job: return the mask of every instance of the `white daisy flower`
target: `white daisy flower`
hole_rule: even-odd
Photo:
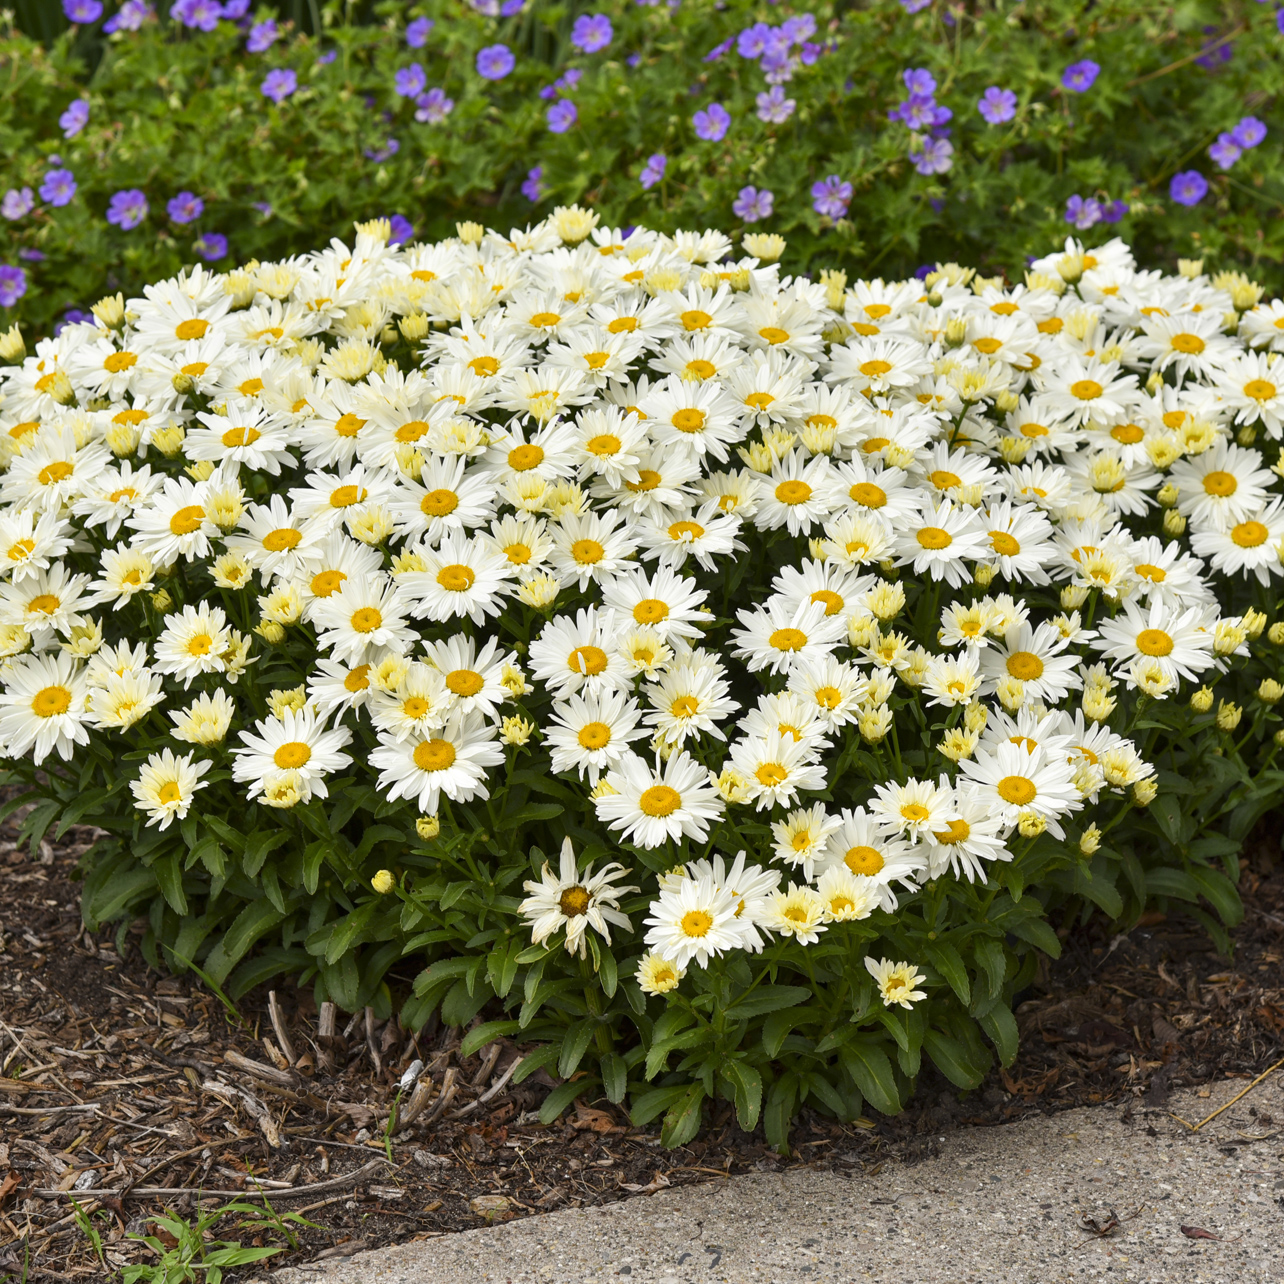
[[[559,930],[565,930],[564,947],[567,952],[582,958],[587,957],[587,932],[591,927],[610,945],[610,929],[612,925],[631,931],[631,921],[618,907],[621,896],[639,891],[639,887],[619,885],[619,880],[627,876],[628,871],[617,863],[609,863],[595,874],[591,862],[582,872],[578,869],[571,838],[563,839],[558,873],[554,874],[547,862],[542,865],[540,881],[525,880],[522,887],[530,894],[518,907],[531,929],[533,945],[542,945]]]
[[[83,668],[66,652],[33,656],[19,656],[6,664],[5,688],[0,697],[0,740],[9,758],[20,758],[30,750],[37,767],[55,751],[63,761],[70,761],[75,746],[89,744],[88,689]]]
[[[137,808],[145,814],[147,825],[156,825],[163,831],[176,819],[182,820],[189,812],[196,791],[207,786],[208,782],[201,780],[211,767],[209,761],[194,761],[192,754],[178,756],[166,747],[160,754],[150,754],[140,771],[139,779],[129,782]]]
[[[709,772],[686,752],[681,750],[672,754],[667,762],[652,769],[640,758],[633,756],[624,759],[617,768],[607,773],[606,782],[614,792],[597,795],[595,803],[598,818],[642,848],[654,848],[684,836],[701,843],[707,838],[710,824],[722,815],[725,805],[709,781]]]
[[[400,798],[415,800],[421,814],[434,814],[443,793],[450,801],[467,802],[476,797],[486,798],[490,796],[486,781],[490,770],[504,762],[504,750],[495,742],[496,728],[474,713],[454,715],[444,727],[424,737],[413,737],[395,744],[380,740],[378,747],[369,753],[368,762],[380,772],[377,784],[392,802]]]

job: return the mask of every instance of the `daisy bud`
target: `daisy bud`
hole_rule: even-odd
[[[541,573],[523,581],[518,588],[517,596],[520,601],[538,610],[545,610],[553,605],[560,590],[560,582],[553,576]]]
[[[757,441],[752,441],[746,446],[738,446],[735,451],[745,463],[757,473],[769,473],[776,461],[776,457],[771,453],[771,449],[765,442]]]
[[[385,542],[394,530],[394,519],[388,509],[381,504],[371,503],[363,506],[359,512],[354,512],[349,515],[346,523],[349,533],[358,541],[371,547],[376,547]]]
[[[388,869],[380,869],[371,880],[371,885],[376,892],[383,894],[390,892],[395,885],[394,875]]]
[[[635,978],[642,992],[649,995],[663,995],[676,988],[685,974],[684,969],[652,952],[648,952],[642,956],[635,974]]]
[[[185,467],[184,471],[196,481],[200,482],[208,480],[215,470],[215,464],[209,460],[201,460]]]
[[[409,673],[410,663],[404,656],[389,656],[368,672],[368,679],[373,689],[387,693],[395,693],[404,683]]]
[[[456,224],[457,235],[464,244],[473,245],[479,245],[484,237],[485,230],[482,224],[471,221],[463,221]]]
[[[588,211],[576,205],[556,207],[550,217],[551,223],[564,244],[573,245],[584,241],[598,224],[600,216],[595,212]]]
[[[152,433],[150,442],[165,458],[173,458],[181,452],[186,434],[183,427],[176,425],[156,430]]]
[[[1236,435],[1236,440],[1239,445],[1246,448],[1253,446],[1257,438],[1257,430],[1255,425],[1245,425],[1240,428]]]
[[[1001,457],[1009,464],[1020,464],[1025,459],[1032,447],[1033,443],[1029,438],[1008,435],[1001,437],[998,444]],[[999,397],[1015,399],[1011,393],[1005,391]]]
[[[828,558],[827,541],[823,539],[814,537],[809,540],[809,548],[812,558],[816,561],[824,563]]]
[[[296,771],[288,770],[266,780],[263,792],[259,796],[261,803],[274,809],[287,810],[310,798],[310,792]]]
[[[1274,740],[1277,745],[1284,747],[1284,729],[1280,729],[1275,732],[1274,736]]]
[[[1162,524],[1165,534],[1172,538],[1176,538],[1183,534],[1187,526],[1186,518],[1175,509],[1169,509],[1165,511]]]
[[[431,841],[439,835],[441,826],[438,815],[434,813],[430,816],[420,816],[416,821],[416,832],[423,841]]]
[[[1268,678],[1263,680],[1259,686],[1257,694],[1259,699],[1264,703],[1271,705],[1278,703],[1280,699],[1284,697],[1284,686],[1273,679]]]
[[[1084,832],[1079,839],[1079,849],[1082,855],[1090,858],[1101,846],[1102,832],[1095,824],[1091,824]]]
[[[1025,275],[1025,283],[1030,290],[1047,290],[1059,296],[1064,293],[1066,286],[1064,281],[1061,277],[1039,272],[1027,271]]]
[[[884,703],[878,706],[865,708],[860,715],[858,721],[858,729],[865,742],[873,744],[881,742],[889,732],[893,721],[893,716],[889,706]]]
[[[1246,643],[1247,631],[1241,621],[1229,620],[1221,620],[1214,629],[1214,652],[1219,655],[1229,655],[1234,653]]]
[[[942,755],[955,762],[971,758],[977,746],[979,739],[978,732],[954,728],[946,732],[938,747]]]
[[[103,632],[101,624],[91,618],[87,623],[74,626],[71,631],[69,640],[61,643],[62,650],[75,657],[83,659],[95,654],[103,645]]]
[[[254,632],[272,645],[278,645],[285,639],[285,630],[281,625],[272,620],[264,619],[255,627]]]
[[[603,778],[589,793],[589,798],[595,802],[603,798],[614,795],[619,792]]]
[[[1146,451],[1153,465],[1160,470],[1167,469],[1182,455],[1182,446],[1176,437],[1170,434],[1164,435],[1148,439],[1146,443]]]
[[[1261,636],[1267,621],[1267,617],[1264,612],[1259,611],[1255,608],[1249,608],[1242,618],[1241,623],[1249,639],[1255,640]]]
[[[1025,682],[1006,674],[1000,679],[996,688],[996,694],[1003,705],[1009,712],[1014,712],[1020,708],[1025,700],[1024,690]]]
[[[117,458],[125,458],[134,454],[141,439],[141,432],[137,424],[125,423],[110,423],[106,429],[105,438],[107,446]]]
[[[711,270],[705,269],[699,275],[698,282],[701,288],[716,291],[722,281],[719,275]]]
[[[519,716],[515,716],[502,719],[501,738],[506,745],[523,746],[527,744],[536,729],[536,725],[532,722]]]
[[[643,282],[644,289],[653,296],[680,290],[683,284],[683,274],[675,269],[669,268],[656,268],[646,273]]]
[[[13,364],[20,363],[26,355],[25,343],[18,325],[14,324],[10,329],[0,334],[0,361]]]
[[[425,460],[420,451],[411,444],[403,444],[396,449],[395,456],[396,466],[403,475],[417,481],[420,479]]]
[[[1085,587],[1077,585],[1067,585],[1060,590],[1060,602],[1063,608],[1070,610],[1076,610],[1082,606],[1088,597],[1089,590]]]
[[[820,284],[825,287],[828,306],[835,312],[842,312],[845,300],[847,277],[846,271],[834,269],[822,269],[820,275]]]
[[[997,394],[994,400],[995,408],[1000,412],[1006,414],[1014,412],[1020,404],[1019,397],[1009,389],[1004,389]],[[1028,448],[1032,444],[1027,438],[1021,437],[1014,440],[1026,443]],[[1021,462],[1017,460],[1010,462]]]
[[[1207,421],[1188,420],[1183,426],[1180,433],[1183,449],[1187,455],[1199,455],[1209,449],[1220,437],[1216,427]]]
[[[895,619],[906,606],[906,594],[903,584],[880,581],[866,593],[866,603],[877,618],[885,623]]]
[[[1018,830],[1023,837],[1035,838],[1047,830],[1047,818],[1040,813],[1032,811],[1023,811],[1018,817]]]
[[[801,431],[801,443],[811,455],[830,455],[834,453],[837,441],[837,430],[835,426],[824,424],[806,424]]]
[[[1072,783],[1082,798],[1087,799],[1091,798],[1100,790],[1104,778],[1102,772],[1096,765],[1082,761],[1078,761],[1072,779]]]
[[[1164,509],[1171,509],[1176,506],[1180,492],[1179,487],[1170,482],[1160,488],[1156,496],[1158,502]]]
[[[123,294],[119,292],[112,296],[107,296],[92,305],[91,310],[95,318],[106,328],[110,330],[117,330],[122,329],[125,323],[125,306]]]
[[[1207,713],[1212,707],[1214,700],[1213,690],[1206,686],[1202,686],[1191,694],[1190,705],[1193,711],[1200,714]]]
[[[510,698],[517,698],[525,694],[531,689],[522,670],[514,664],[506,663],[503,667],[501,678],[501,685],[508,691]]]
[[[1224,700],[1219,702],[1216,718],[1217,725],[1220,730],[1227,732],[1233,732],[1238,726],[1242,718],[1243,708],[1231,702]]]
[[[417,311],[401,317],[398,322],[398,327],[402,336],[407,343],[413,344],[425,338],[429,329],[429,320],[425,313]]]
[[[975,701],[964,708],[964,723],[968,730],[978,733],[984,729],[988,720],[988,711],[985,705],[979,701]]]
[[[1267,635],[1268,639],[1272,644],[1277,646],[1284,645],[1284,620],[1271,625]]]
[[[165,612],[169,611],[173,604],[173,600],[168,591],[162,588],[151,595],[151,602],[154,608],[160,612]]]
[[[979,563],[974,567],[973,582],[983,590],[988,589],[993,582],[996,572],[994,567],[987,563]]]
[[[391,236],[391,224],[388,218],[376,218],[371,220],[354,222],[354,229],[358,235],[363,235],[372,239],[381,244],[386,244]]]
[[[416,552],[405,552],[394,554],[391,560],[391,573],[394,579],[408,573],[425,571],[428,567],[422,556]]]
[[[1179,258],[1177,262],[1178,274],[1185,278],[1193,280],[1198,278],[1203,272],[1203,258],[1193,259]]]
[[[238,590],[246,587],[252,576],[252,567],[244,555],[238,552],[226,552],[217,557],[211,567],[211,575],[216,586],[223,589]]]
[[[301,685],[295,688],[287,689],[273,689],[270,693],[268,699],[268,705],[271,712],[276,718],[282,718],[286,710],[301,712],[307,703],[307,694],[305,685]]]
[[[747,253],[767,263],[776,262],[783,254],[787,246],[786,240],[778,234],[770,233],[747,233],[742,236],[742,247]]]
[[[1139,808],[1147,808],[1157,795],[1158,789],[1157,781],[1151,776],[1136,782],[1132,789],[1133,804]]]
[[[1085,716],[1095,722],[1105,722],[1113,712],[1117,704],[1117,700],[1105,690],[1101,688],[1094,688],[1084,692],[1082,706]]]

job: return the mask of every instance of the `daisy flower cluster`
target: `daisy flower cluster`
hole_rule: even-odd
[[[441,244],[391,244],[388,222],[358,224],[354,243],[219,274],[200,267],[100,305],[0,375],[0,748],[34,767],[81,760],[96,744],[124,763],[137,812],[160,830],[201,810],[262,825],[345,789],[370,788],[423,836],[481,827],[521,757],[580,808],[575,821],[623,859],[582,869],[569,839],[520,907],[537,943],[559,939],[573,955],[634,927],[621,898],[644,896],[642,990],[661,994],[720,954],[819,941],[839,924],[897,912],[900,899],[937,880],[983,884],[1042,839],[1090,857],[1109,821],[1155,798],[1157,776],[1124,713],[1211,686],[1268,622],[1264,612],[1223,613],[1230,582],[1270,587],[1283,569],[1277,444],[1284,428],[1284,302],[1264,303],[1244,278],[1141,271],[1120,240],[1090,251],[1070,240],[1014,286],[949,265],[908,282],[783,275],[779,236],[617,230],[574,206],[506,236],[469,223]],[[867,959],[888,1006],[921,998],[914,966]]]

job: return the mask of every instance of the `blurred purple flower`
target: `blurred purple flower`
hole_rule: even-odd
[[[826,178],[813,184],[811,188],[814,209],[817,214],[836,220],[846,216],[854,190],[851,183],[842,179],[839,175],[831,175]]]
[[[909,152],[909,157],[920,174],[928,176],[948,172],[953,166],[953,146],[947,138],[935,139],[929,138],[923,140],[920,145]]]
[[[785,123],[796,109],[796,100],[786,97],[783,89],[777,85],[768,92],[756,95],[757,115],[763,121],[769,123]]]
[[[918,13],[928,6],[932,0],[901,0],[902,6],[908,14],[913,15]]]
[[[1208,192],[1208,182],[1199,171],[1189,170],[1174,175],[1170,184],[1170,196],[1176,203],[1186,206],[1192,206],[1198,204]]]
[[[217,28],[218,21],[223,15],[223,6],[216,0],[176,0],[169,10],[170,17],[190,29],[212,32]]]
[[[559,134],[567,132],[577,122],[578,114],[574,103],[568,99],[561,99],[547,110],[547,126],[551,133]]]
[[[399,151],[401,143],[394,137],[388,137],[383,147],[363,149],[364,155],[373,162],[381,163],[389,159]]]
[[[399,69],[394,75],[394,87],[397,94],[402,97],[416,98],[424,91],[427,79],[423,67],[417,61],[411,63],[405,68]]]
[[[595,53],[607,47],[613,39],[613,29],[609,18],[602,14],[581,14],[574,22],[571,34],[571,43],[578,49],[587,54]]]
[[[752,186],[746,186],[740,190],[736,199],[733,203],[733,212],[740,218],[749,223],[757,222],[770,216],[774,206],[774,194],[768,189],[759,190]]]
[[[435,87],[422,94],[416,101],[415,119],[423,123],[438,124],[445,120],[452,110],[455,104],[440,88]]]
[[[202,258],[210,262],[216,261],[225,257],[228,252],[228,242],[225,235],[215,232],[206,232],[193,243],[193,249]]]
[[[18,250],[18,256],[20,260],[31,262],[44,262],[47,258],[46,254],[39,250],[28,247],[23,247]]]
[[[1066,89],[1079,93],[1085,92],[1092,87],[1099,74],[1101,69],[1099,64],[1089,58],[1067,65],[1062,75],[1061,82]]]
[[[66,169],[60,168],[49,170],[38,190],[41,198],[56,207],[66,206],[73,198],[77,189],[77,184],[72,172]]]
[[[297,77],[294,69],[274,69],[268,73],[261,85],[261,92],[278,104],[295,92],[298,86]]]
[[[65,138],[71,138],[80,132],[88,122],[90,111],[87,99],[78,98],[73,100],[59,118],[59,125],[63,131]]]
[[[495,81],[505,78],[515,67],[515,57],[505,44],[497,44],[480,49],[476,57],[476,72],[485,79]]]
[[[119,227],[124,231],[131,230],[140,224],[148,213],[148,203],[143,192],[138,189],[126,189],[115,193],[110,200],[106,216],[108,222]]]
[[[429,34],[435,25],[432,19],[425,17],[420,17],[408,24],[405,33],[406,44],[412,48],[421,48],[426,44]]]
[[[338,53],[336,49],[330,49],[318,56],[316,60],[317,65],[328,65],[332,63],[337,59]]]
[[[937,87],[937,81],[927,69],[919,68],[909,68],[902,73],[902,79],[906,89],[911,95],[930,97],[934,94]]]
[[[32,190],[29,186],[25,186],[20,189],[9,188],[0,202],[0,215],[11,221],[22,218],[34,208],[34,199]]]
[[[152,7],[144,0],[125,0],[119,11],[104,24],[103,31],[108,34],[120,30],[136,31],[140,29],[144,20],[155,16]]]
[[[1223,132],[1219,136],[1216,142],[1209,147],[1208,154],[1217,166],[1224,171],[1230,170],[1242,155],[1242,149],[1235,139],[1233,133]]]
[[[667,157],[661,153],[657,153],[650,156],[639,176],[640,185],[644,191],[648,190],[663,179],[667,166]]]
[[[26,273],[22,268],[7,264],[0,264],[0,306],[11,307],[25,294],[27,286]]]
[[[1284,9],[1277,11],[1277,29],[1280,34],[1284,36]]]
[[[529,171],[521,186],[522,194],[532,203],[536,203],[542,198],[543,192],[542,178],[543,166],[536,166]]]
[[[273,209],[272,204],[265,202],[252,202],[251,206],[257,211],[266,219],[272,215]]]
[[[501,17],[509,17],[514,16],[522,11],[526,0],[505,0],[501,5],[500,11]]]
[[[731,123],[731,116],[720,103],[712,103],[709,108],[697,111],[692,118],[697,136],[706,141],[720,141],[726,134]]]
[[[1013,119],[1016,113],[1017,97],[1013,91],[995,86],[990,86],[984,93],[978,103],[978,109],[983,118],[991,125],[1005,123]]]
[[[734,36],[715,46],[704,56],[703,61],[707,63],[717,61],[729,51],[735,42]]]
[[[781,25],[781,30],[789,40],[795,43],[802,43],[815,33],[817,25],[814,15],[809,13],[805,13],[787,18]]]
[[[399,214],[394,214],[390,218],[391,233],[389,239],[389,245],[400,245],[413,240],[415,231],[413,224],[403,216]]]
[[[55,336],[68,326],[88,323],[93,324],[95,320],[92,312],[76,308],[69,308],[55,325],[54,330]]]
[[[226,20],[237,21],[245,17],[250,7],[250,0],[223,0],[221,16]]]
[[[757,22],[741,31],[736,39],[737,50],[741,57],[755,60],[761,57],[766,50],[767,42],[771,29],[766,23]]]
[[[246,47],[248,53],[260,53],[266,51],[279,38],[280,32],[274,19],[269,19],[253,25],[249,30]]]
[[[199,218],[204,212],[204,201],[189,191],[183,190],[168,201],[166,208],[171,221],[180,225],[192,222]]]
[[[1113,224],[1120,222],[1128,211],[1129,205],[1122,200],[1117,199],[1108,203],[1102,209],[1101,222]]]
[[[1064,220],[1080,230],[1087,230],[1101,220],[1103,211],[1100,202],[1091,197],[1084,199],[1076,193],[1067,200]]]
[[[95,22],[102,16],[103,6],[100,0],[63,0],[63,11],[69,22],[82,25]]]
[[[641,62],[641,54],[634,52],[626,57],[626,64],[631,68],[636,68]]]
[[[1240,120],[1231,132],[1231,138],[1242,150],[1249,150],[1259,145],[1267,135],[1267,127],[1262,121],[1252,116],[1246,116]]]

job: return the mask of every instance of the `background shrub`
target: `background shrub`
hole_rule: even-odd
[[[1246,0],[1160,0],[818,3],[805,8],[731,0],[724,4],[447,2],[257,6],[233,0],[208,32],[188,25],[221,6],[185,0],[148,17],[145,4],[68,0],[67,13],[89,19],[52,37],[51,5],[27,6],[28,27],[49,39],[45,46],[11,28],[0,40],[0,139],[8,191],[0,232],[0,317],[46,327],[117,287],[130,292],[201,257],[217,263],[281,257],[348,229],[355,218],[400,214],[424,240],[448,235],[457,219],[483,214],[492,227],[521,226],[567,200],[590,202],[610,224],[665,228],[747,223],[788,235],[799,271],[818,259],[868,275],[903,276],[926,262],[955,259],[1018,276],[1029,250],[1069,231],[1125,235],[1145,262],[1204,256],[1216,267],[1251,266],[1271,286],[1282,278],[1281,167],[1275,139],[1284,44],[1275,7]]]

